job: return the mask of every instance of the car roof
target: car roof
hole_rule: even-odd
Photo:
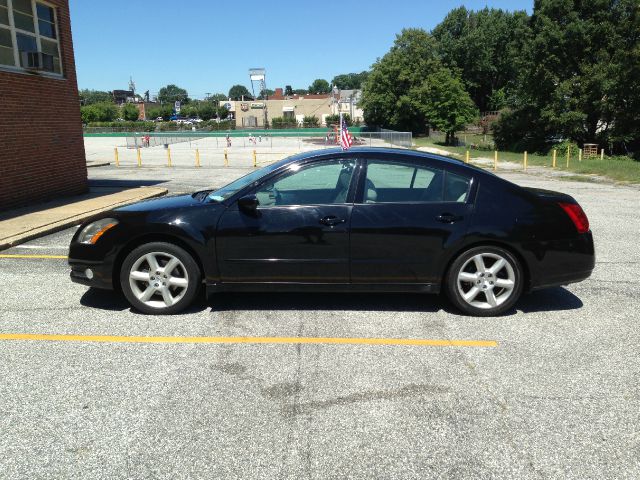
[[[378,155],[383,154],[409,156],[417,159],[421,158],[440,161],[453,166],[467,168],[476,172],[489,173],[479,168],[466,164],[458,160],[444,156],[427,152],[400,148],[376,147],[354,147],[345,151],[339,148],[333,148],[321,149],[299,153],[286,158],[277,163],[280,166],[299,161],[310,159],[317,159],[343,154],[351,156]]]

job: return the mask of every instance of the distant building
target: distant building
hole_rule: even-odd
[[[68,4],[67,0],[15,0],[0,2],[0,86],[2,109],[0,120],[0,210],[44,200],[63,195],[77,194],[87,191],[87,175]]]
[[[220,101],[220,105],[225,105],[232,114],[238,128],[264,128],[265,120],[265,108],[267,121],[270,126],[274,118],[284,118],[289,120],[293,123],[302,124],[305,116],[316,116],[321,126],[326,126],[326,118],[331,115],[335,115],[341,112],[350,114],[353,120],[362,120],[362,110],[357,107],[356,103],[360,97],[360,91],[353,90],[343,91],[348,93],[342,96],[340,91],[327,94],[313,94],[284,96],[282,88],[277,88],[274,94],[269,96],[267,100]]]

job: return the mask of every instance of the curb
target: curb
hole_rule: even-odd
[[[24,233],[13,236],[10,241],[4,241],[0,240],[0,251],[16,246],[31,240],[63,230],[72,226],[78,225],[87,219],[99,213],[144,200],[163,196],[168,193],[168,189],[158,189],[161,190],[152,194],[126,200],[91,210],[39,227],[34,228]]]
[[[88,168],[100,167],[105,166],[109,166],[110,164],[110,162],[99,162],[97,163],[90,163],[92,164],[87,163],[86,166]]]

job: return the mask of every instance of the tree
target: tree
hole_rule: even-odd
[[[161,88],[157,96],[157,100],[162,103],[175,103],[176,101],[185,102],[185,103],[189,101],[188,94],[186,90],[177,86],[174,84],[170,84],[166,86]]]
[[[445,66],[428,75],[419,90],[416,107],[422,110],[428,123],[440,131],[446,132],[446,143],[450,144],[454,138],[456,132],[462,129],[476,118],[478,114],[476,106],[464,87],[462,80],[456,76]]]
[[[432,34],[437,41],[438,54],[445,65],[453,69],[459,69],[467,89],[478,107],[483,111],[496,109],[492,101],[497,99],[494,95],[496,91],[501,90],[506,94],[515,87],[518,76],[523,66],[523,50],[530,37],[529,17],[525,11],[508,12],[501,10],[485,8],[479,11],[471,11],[462,6],[451,11],[440,24],[435,27]]]
[[[327,81],[323,79],[315,79],[308,89],[309,93],[316,94],[323,94],[331,92],[331,87]]]
[[[262,100],[267,98],[275,94],[275,91],[270,89],[266,89],[261,91],[259,96],[257,98]]]
[[[80,100],[82,105],[92,105],[96,103],[113,103],[113,96],[111,92],[95,90],[84,89],[79,91]]]
[[[553,138],[563,138],[578,143],[589,142],[604,145],[612,143],[619,152],[640,148],[640,93],[637,80],[640,70],[640,22],[637,0],[595,0],[588,2],[576,0],[536,0],[530,21],[531,39],[524,50],[524,67],[518,81],[517,90],[509,102],[511,111],[501,117],[495,128],[495,141],[501,147],[535,150],[546,150]]]
[[[227,118],[229,114],[229,110],[225,107],[221,105],[216,107],[216,115],[218,119],[223,120]]]
[[[400,130],[411,131],[417,133],[426,131],[425,110],[416,104],[425,79],[441,66],[437,57],[437,46],[433,37],[422,29],[404,29],[397,37],[390,51],[374,64],[368,77],[363,86],[363,92],[360,104],[364,111],[365,122],[369,125],[377,125]]]
[[[237,84],[231,87],[229,91],[228,98],[231,98],[233,100],[241,100],[244,96],[244,99],[253,99],[251,94],[245,86]]]
[[[208,97],[208,100],[212,102],[226,101],[228,98],[228,96],[226,94],[222,93],[216,93]]]
[[[293,92],[293,94],[298,95],[306,95],[310,92],[308,90],[304,89],[294,89]]]
[[[164,104],[166,105],[157,106],[146,109],[146,115],[147,119],[151,119],[154,120],[159,117],[163,117],[163,120],[168,121],[173,112],[173,105],[169,104]]]
[[[331,83],[339,89],[341,90],[356,89],[360,89],[362,85],[369,75],[369,71],[364,71],[360,73],[351,73],[338,75],[334,77]]]
[[[118,116],[119,110],[117,106],[112,103],[103,102],[81,107],[81,117],[83,123],[98,122],[110,122],[115,120]]]
[[[291,96],[293,95],[293,91],[291,85],[287,85],[285,86],[284,95],[287,96]]]
[[[134,121],[138,120],[139,116],[139,110],[135,105],[130,103],[125,103],[121,108],[121,117],[128,121]]]

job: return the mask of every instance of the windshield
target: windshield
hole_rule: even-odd
[[[275,169],[282,163],[278,162],[262,168],[246,175],[219,189],[212,192],[208,195],[208,199],[218,202],[226,200],[245,187],[249,185]]]

